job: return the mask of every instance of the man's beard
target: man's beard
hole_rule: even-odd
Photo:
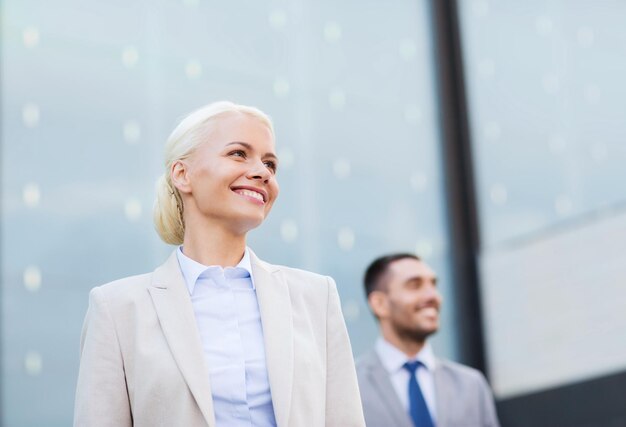
[[[437,328],[427,331],[415,326],[413,327],[405,327],[404,325],[394,324],[393,323],[393,327],[397,335],[403,340],[422,343],[431,335],[437,331]]]

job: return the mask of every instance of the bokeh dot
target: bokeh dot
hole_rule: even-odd
[[[416,251],[416,255],[421,258],[426,259],[430,258],[433,254],[434,250],[432,240],[423,238],[417,241],[415,249]]]
[[[331,90],[329,94],[329,105],[333,111],[343,111],[345,107],[346,103],[346,94],[341,88],[336,88]]]
[[[139,59],[139,55],[137,49],[132,46],[128,46],[123,49],[121,57],[123,65],[127,68],[134,68],[137,64]]]
[[[324,28],[324,37],[327,42],[332,43],[338,42],[342,36],[342,31],[341,27],[338,23],[334,22],[327,22]]]
[[[40,110],[38,105],[34,103],[26,103],[22,108],[22,120],[24,125],[29,128],[33,128],[38,126],[40,121]]]
[[[554,202],[554,206],[556,213],[560,216],[567,216],[571,214],[573,210],[573,203],[570,197],[565,194],[563,194],[556,197]]]
[[[552,21],[549,16],[541,15],[535,19],[535,28],[537,33],[541,36],[547,36],[551,34],[553,29],[553,25]]]
[[[593,29],[587,26],[583,26],[578,29],[577,34],[577,39],[580,46],[584,48],[589,48],[593,46],[595,38]]]
[[[485,0],[473,0],[471,5],[471,9],[475,16],[480,17],[485,17],[488,15],[489,11],[489,3]]]
[[[345,179],[349,177],[351,172],[351,165],[349,161],[345,159],[336,159],[333,163],[333,172],[336,178],[341,179]]]
[[[141,136],[141,127],[137,120],[129,120],[124,123],[123,128],[123,136],[126,143],[131,144],[135,144],[140,140]]]
[[[408,61],[413,60],[415,57],[417,52],[417,48],[414,40],[410,39],[402,39],[399,44],[399,52],[400,56],[403,60]]]
[[[285,242],[290,243],[296,241],[298,237],[299,233],[297,224],[294,220],[288,219],[282,222],[280,227],[280,231],[281,237]]]
[[[140,219],[142,214],[142,204],[138,199],[134,198],[129,198],[125,203],[124,208],[124,212],[126,217],[129,221],[134,222]]]
[[[277,98],[285,98],[289,95],[290,89],[290,85],[288,81],[286,79],[282,78],[276,78],[274,82],[273,89],[274,93]]]
[[[490,78],[494,76],[496,72],[495,62],[492,59],[488,58],[484,58],[486,59],[481,60],[478,65],[478,71],[480,76],[486,78]]]
[[[555,154],[559,154],[564,152],[567,146],[567,142],[564,136],[560,134],[555,134],[550,137],[548,142],[549,146],[551,152]]]
[[[491,141],[497,141],[500,139],[502,131],[500,126],[497,122],[493,121],[489,122],[487,122],[484,126],[484,134],[487,139]]]
[[[424,192],[427,187],[428,181],[427,177],[422,171],[416,171],[411,174],[410,181],[411,188],[415,191],[419,193]]]
[[[410,104],[405,107],[404,114],[405,121],[409,124],[415,125],[419,123],[422,119],[422,112],[419,106],[414,104]]]
[[[549,94],[554,94],[558,92],[560,88],[560,79],[558,75],[553,73],[548,73],[543,76],[541,81],[544,91]]]
[[[24,360],[24,367],[27,374],[31,376],[36,376],[40,375],[43,369],[43,360],[41,354],[35,351],[30,351],[25,354]]]
[[[41,196],[39,185],[35,183],[29,183],[24,186],[22,190],[22,198],[25,205],[32,208],[38,206],[40,202]]]
[[[353,248],[355,241],[355,236],[354,232],[351,228],[347,227],[343,227],[338,231],[337,238],[337,242],[340,249],[344,251],[349,251]]]
[[[608,151],[607,146],[603,143],[599,142],[592,145],[590,149],[590,153],[591,157],[596,163],[600,163],[606,160],[608,156]]]
[[[599,103],[601,98],[601,91],[599,87],[595,84],[590,84],[585,87],[584,94],[586,101],[590,104],[594,105]]]
[[[293,149],[289,147],[283,147],[278,151],[279,165],[279,170],[288,170],[292,168],[295,162],[295,155]]]
[[[360,316],[360,307],[358,302],[354,299],[350,299],[343,304],[342,310],[344,317],[347,322],[353,322],[358,320]]]
[[[276,30],[280,30],[285,28],[287,23],[287,15],[285,11],[281,9],[275,9],[270,12],[268,20],[271,27]]]
[[[508,192],[506,187],[502,184],[493,184],[490,189],[490,199],[494,205],[503,205],[507,203],[508,199]]]
[[[199,61],[195,60],[192,59],[187,62],[185,66],[185,72],[186,76],[190,79],[196,79],[200,77],[202,73],[202,66]]]
[[[40,39],[40,35],[39,31],[36,27],[30,26],[24,29],[22,35],[23,43],[25,47],[29,48],[33,48],[39,45]]]
[[[32,265],[27,267],[26,267],[23,273],[23,281],[25,289],[33,293],[37,292],[40,289],[42,281],[42,276],[39,267]]]

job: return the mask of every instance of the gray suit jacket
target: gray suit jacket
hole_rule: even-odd
[[[92,289],[81,341],[81,356],[76,398],[74,426],[79,427],[169,427],[174,426],[197,427],[215,427],[215,419],[207,368],[189,294],[174,252],[166,262],[152,273],[124,279]],[[335,284],[331,278],[291,268],[264,263],[251,252],[251,262],[263,328],[268,373],[274,409],[278,427],[363,427],[364,423],[352,353]]]
[[[483,375],[477,370],[452,362],[437,359],[434,374],[435,391],[437,410],[437,420],[436,427],[499,427],[495,410],[493,398],[489,387]],[[367,427],[412,427],[412,422],[408,414],[404,409],[390,380],[387,372],[374,350],[359,358],[357,362],[357,374]]]

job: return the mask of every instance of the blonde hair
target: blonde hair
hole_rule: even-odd
[[[273,126],[270,117],[255,107],[240,105],[227,101],[219,101],[205,106],[193,112],[184,118],[174,130],[168,139],[165,149],[165,172],[156,182],[156,198],[154,206],[153,218],[156,230],[163,241],[169,244],[178,245],[183,243],[185,228],[183,212],[184,208],[182,197],[178,190],[173,184],[171,178],[171,168],[174,162],[185,159],[191,156],[197,147],[206,141],[206,128],[210,121],[214,120],[221,116],[231,113],[246,114],[255,118],[268,126],[273,137],[274,133]]]

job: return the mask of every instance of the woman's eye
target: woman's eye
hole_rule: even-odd
[[[239,157],[245,158],[246,156],[246,155],[245,151],[241,150],[235,150],[231,152],[230,151],[229,155]]]
[[[276,172],[277,168],[277,166],[275,162],[271,161],[265,161],[264,163],[266,167],[267,167],[274,172]]]

